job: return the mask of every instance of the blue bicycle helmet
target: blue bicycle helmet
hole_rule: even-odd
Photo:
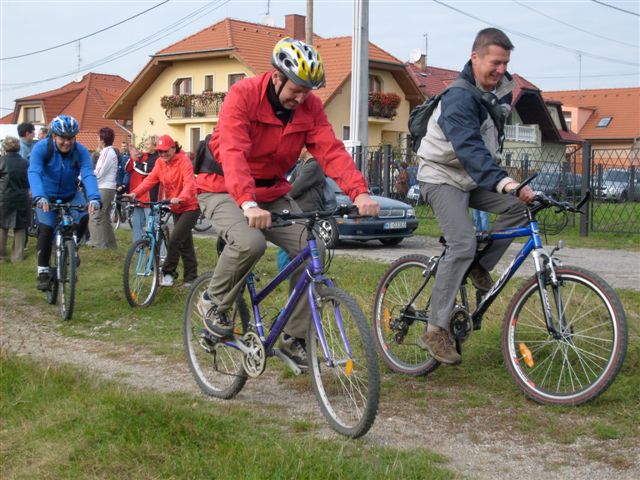
[[[78,123],[74,117],[67,115],[57,115],[52,121],[50,125],[50,129],[51,133],[60,136],[64,137],[69,138],[75,137],[79,131],[79,127]]]

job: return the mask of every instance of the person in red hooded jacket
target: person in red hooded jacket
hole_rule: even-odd
[[[193,243],[192,228],[196,223],[200,214],[198,202],[196,195],[196,186],[192,163],[188,156],[182,151],[180,145],[173,140],[169,135],[163,135],[157,140],[156,151],[159,157],[153,169],[140,185],[133,189],[127,196],[134,198],[141,196],[148,192],[159,183],[162,185],[166,198],[170,199],[174,226],[169,241],[167,255],[162,270],[161,286],[172,286],[177,275],[178,258],[182,258],[184,269],[184,282],[187,286],[197,278],[197,260]]]
[[[214,160],[197,171],[198,199],[202,210],[226,245],[216,265],[210,284],[199,301],[198,308],[203,317],[206,331],[202,334],[222,339],[233,334],[232,320],[226,317],[248,273],[265,251],[268,240],[283,248],[289,256],[295,256],[307,243],[301,224],[270,230],[272,213],[286,209],[298,213],[300,209],[288,194],[292,187],[285,177],[296,162],[304,145],[318,161],[324,172],[335,180],[350,197],[362,215],[378,215],[379,205],[369,196],[367,183],[341,141],[337,139],[323,109],[322,101],[310,91],[324,86],[325,78],[323,63],[315,47],[287,37],[276,43],[272,57],[273,71],[254,77],[244,79],[232,86],[223,103],[218,123],[208,143]],[[309,320],[309,307],[305,295],[286,326],[280,349],[302,368],[306,368],[307,362],[304,340]],[[306,266],[301,266],[291,277],[291,289]],[[322,242],[318,242],[322,254]]]

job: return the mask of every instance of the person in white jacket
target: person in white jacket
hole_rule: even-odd
[[[99,134],[100,152],[95,168],[95,174],[97,178],[102,204],[102,208],[92,216],[89,224],[90,238],[88,245],[98,248],[107,249],[117,249],[117,243],[114,231],[109,216],[109,211],[116,193],[116,179],[118,164],[118,157],[116,151],[112,145],[115,137],[114,131],[108,127],[100,128]]]

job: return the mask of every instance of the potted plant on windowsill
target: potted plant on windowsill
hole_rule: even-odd
[[[369,92],[368,111],[369,116],[393,119],[397,113],[397,109],[401,102],[401,97],[395,93]]]
[[[176,116],[186,116],[187,108],[190,112],[195,95],[191,94],[178,94],[174,95],[167,95],[160,98],[161,107],[165,110],[165,116],[170,117],[176,113]],[[174,109],[181,109],[175,113]]]

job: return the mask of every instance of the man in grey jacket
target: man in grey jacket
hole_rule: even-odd
[[[518,198],[507,194],[520,185],[500,167],[501,133],[509,112],[514,82],[506,70],[513,44],[503,32],[494,28],[487,28],[478,33],[472,48],[471,58],[459,75],[486,95],[494,94],[500,105],[501,115],[497,120],[487,110],[476,94],[464,88],[451,88],[444,94],[429,120],[427,132],[418,149],[420,164],[417,177],[421,184],[421,192],[434,211],[449,248],[439,265],[432,294],[431,313],[428,326],[419,343],[437,360],[446,364],[459,364],[462,358],[456,351],[449,335],[450,318],[458,287],[467,271],[475,287],[486,294],[493,282],[489,274],[510,244],[510,240],[494,241],[483,253],[479,261],[473,262],[476,246],[474,226],[469,216],[469,207],[500,214],[493,228],[498,229],[522,225],[526,222],[525,205],[534,199],[534,193],[528,186],[521,189]]]

